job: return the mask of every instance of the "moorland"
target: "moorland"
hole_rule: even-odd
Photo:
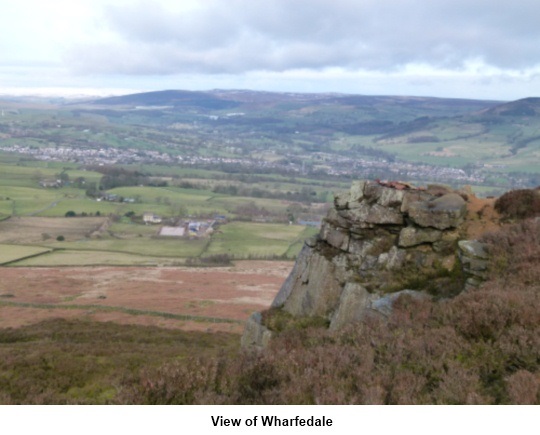
[[[238,355],[241,329],[252,311],[267,308],[290,270],[304,240],[315,234],[337,191],[348,190],[351,180],[362,178],[399,179],[417,184],[442,183],[458,188],[467,185],[480,196],[497,195],[514,188],[530,188],[540,184],[540,100],[532,98],[510,102],[404,97],[374,97],[331,94],[279,94],[245,91],[167,91],[92,100],[5,98],[0,103],[0,347],[0,403],[124,403],[317,402],[324,396],[334,403],[353,397],[368,403],[371,396],[328,394],[301,390],[276,392],[275,386],[293,375],[281,372],[272,357],[245,356],[230,364],[228,358]],[[328,338],[312,330],[285,336],[282,347],[311,342],[323,356]],[[485,402],[512,402],[510,392],[477,392]],[[445,324],[451,317],[438,313],[421,321]],[[473,346],[465,357],[476,364],[476,352],[493,352]],[[200,367],[198,379],[185,375],[194,366]],[[384,402],[377,390],[388,378],[368,394]],[[395,395],[386,401],[395,404],[408,394]],[[228,372],[236,385],[221,385]],[[345,381],[328,377],[327,388]],[[516,382],[531,382],[523,372]],[[522,262],[534,264],[534,252]],[[504,387],[505,371],[496,380]],[[503,292],[498,274],[496,292]],[[428,394],[421,401],[438,401]],[[531,362],[519,367],[530,370]]]

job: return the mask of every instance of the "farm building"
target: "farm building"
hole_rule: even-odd
[[[57,188],[61,187],[62,183],[61,180],[41,180],[39,183],[40,186],[44,188]]]
[[[151,223],[160,223],[162,222],[162,218],[159,216],[151,212],[145,212],[143,215],[143,220],[146,224]]]
[[[185,234],[185,227],[177,227],[165,226],[160,229],[159,236],[174,237],[183,237]]]

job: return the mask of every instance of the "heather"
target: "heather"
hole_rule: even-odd
[[[124,385],[120,400],[131,403],[192,404],[540,404],[540,274],[539,261],[540,221],[528,220],[484,237],[490,248],[490,279],[479,288],[469,290],[451,299],[435,301],[414,299],[405,295],[398,300],[393,313],[388,319],[374,316],[338,332],[329,332],[325,327],[309,326],[309,322],[280,332],[262,352],[245,352],[238,358],[199,359],[186,362],[167,363],[159,368],[143,370],[138,379]]]
[[[404,295],[398,299],[390,317],[372,316],[338,331],[330,331],[320,319],[278,319],[275,337],[264,351],[238,351],[239,335],[168,330],[160,328],[76,320],[50,320],[36,325],[0,331],[0,402],[4,404],[96,403],[107,404],[540,404],[540,220],[529,219],[485,235],[482,240],[489,244],[489,279],[481,286],[448,299],[417,299]]]

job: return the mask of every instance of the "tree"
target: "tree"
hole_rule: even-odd
[[[71,211],[68,211],[65,213],[65,217],[75,217],[76,215],[76,213],[74,211],[70,210]]]
[[[61,180],[63,186],[69,184],[69,177],[68,173],[65,170],[60,173],[61,174],[56,174],[57,179]]]
[[[81,189],[85,187],[86,185],[86,181],[84,177],[79,177],[75,179],[74,182],[76,186],[76,187]]]
[[[86,195],[91,197],[95,197],[98,196],[99,192],[97,188],[97,183],[95,182],[89,182],[91,183],[87,183]]]

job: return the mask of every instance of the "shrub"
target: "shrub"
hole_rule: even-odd
[[[488,244],[490,256],[489,267],[492,278],[502,279],[513,284],[532,284],[536,282],[540,282],[540,269],[537,264],[540,264],[540,221],[529,220],[510,226],[508,226],[495,233],[487,233],[482,237],[482,241]]]
[[[58,235],[60,236],[57,236],[56,240],[61,242],[62,241],[66,240],[64,239],[66,238],[62,235]]]
[[[521,190],[515,190],[506,193],[496,200],[495,204],[495,208],[503,217],[511,219],[524,219],[537,216],[540,216],[540,192],[537,188],[536,190],[523,189]]]
[[[65,217],[76,217],[76,213],[74,211],[70,210],[65,213]]]

